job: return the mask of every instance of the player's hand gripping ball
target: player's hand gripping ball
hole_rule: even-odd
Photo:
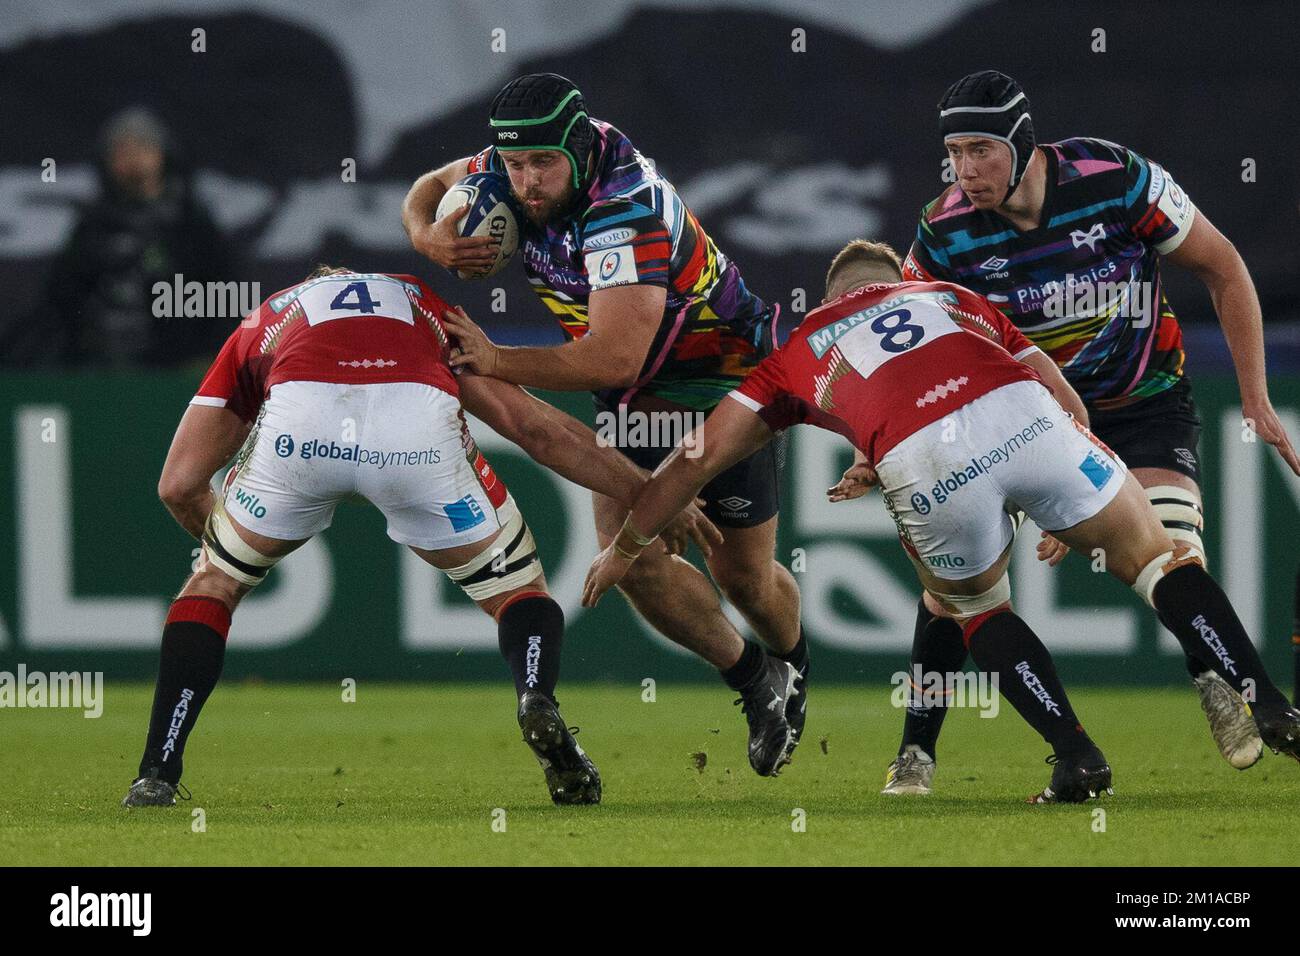
[[[490,265],[474,271],[458,269],[456,274],[463,279],[480,279],[499,273],[517,250],[519,239],[519,211],[510,189],[508,178],[498,173],[486,172],[469,174],[445,193],[437,209],[437,223],[449,218],[455,232],[462,238],[489,238],[495,243],[486,248],[495,250],[495,256]]]

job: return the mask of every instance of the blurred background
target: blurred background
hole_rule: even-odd
[[[183,580],[195,547],[156,502],[156,478],[186,399],[239,315],[156,315],[155,282],[255,282],[264,299],[322,262],[420,275],[448,300],[463,304],[500,342],[559,342],[558,328],[529,290],[517,263],[487,282],[461,282],[412,253],[400,225],[400,202],[415,176],[486,146],[486,107],[503,82],[522,72],[559,71],[582,87],[592,114],[621,128],[661,169],[761,297],[782,302],[786,330],[818,301],[827,261],[848,238],[881,238],[906,251],[921,207],[944,188],[935,102],[959,75],[990,66],[1014,75],[1027,89],[1040,142],[1084,134],[1114,140],[1161,162],[1244,255],[1264,306],[1273,401],[1300,440],[1300,171],[1300,74],[1294,4],[1262,1],[1225,11],[1215,2],[1148,4],[964,0],[873,2],[659,0],[464,2],[172,2],[50,0],[4,11],[0,40],[0,448],[0,663],[149,676],[165,604]],[[290,558],[239,610],[226,673],[275,677],[503,678],[492,622],[385,537],[377,514],[345,506],[328,534]],[[829,507],[821,494],[850,460],[838,439],[807,430],[790,442],[779,556],[797,570],[820,679],[875,680],[904,666],[917,590],[878,498]],[[1282,682],[1288,670],[1299,487],[1265,446],[1244,441],[1229,357],[1206,291],[1194,277],[1169,268],[1165,286],[1186,333],[1189,368],[1203,416],[1207,535],[1212,563]],[[700,663],[671,649],[616,598],[588,613],[577,607],[578,586],[595,548],[585,492],[537,469],[481,427],[476,432],[530,516],[554,587],[569,616],[568,675],[622,680],[710,676]],[[1182,680],[1180,657],[1134,596],[1075,556],[1051,573],[1022,554],[1013,578],[1019,609],[1063,660],[1067,678],[1155,683]],[[589,402],[572,394],[556,402],[589,421]]]

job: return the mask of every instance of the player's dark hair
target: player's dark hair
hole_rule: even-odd
[[[888,243],[871,241],[863,239],[855,239],[843,247],[833,260],[827,272],[825,283],[826,294],[829,294],[835,276],[847,266],[858,264],[880,265],[882,273],[887,273],[895,282],[902,279],[902,263],[898,254]]]

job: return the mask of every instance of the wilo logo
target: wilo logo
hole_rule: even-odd
[[[704,423],[704,412],[682,412],[660,411],[650,412],[630,411],[626,405],[619,405],[617,412],[601,411],[596,414],[596,438],[601,447],[640,448],[674,448],[682,444],[687,458],[697,458],[703,453],[695,431]]]
[[[157,318],[197,317],[202,318],[240,318],[254,311],[262,301],[259,282],[211,282],[185,281],[182,274],[176,273],[171,284],[164,281],[156,282],[152,288],[153,300],[152,313]]]
[[[910,671],[898,671],[890,678],[894,689],[890,696],[893,707],[923,710],[944,706],[978,709],[982,718],[992,718],[997,716],[1000,706],[997,675],[984,672],[948,672],[924,671],[917,663]]]
[[[50,926],[58,927],[131,927],[135,936],[148,936],[151,930],[152,893],[81,893],[78,886],[73,885],[68,893],[56,893],[51,898]]]
[[[0,708],[64,708],[83,709],[85,719],[100,718],[103,710],[103,672],[28,672],[24,664],[19,664],[16,674],[0,670]]]

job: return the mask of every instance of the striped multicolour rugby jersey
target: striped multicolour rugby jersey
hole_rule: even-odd
[[[521,220],[521,253],[529,282],[570,338],[581,338],[588,330],[588,302],[592,291],[635,283],[665,286],[667,295],[663,318],[635,385],[599,391],[596,398],[610,405],[628,401],[635,393],[649,393],[692,409],[708,410],[741,382],[772,347],[778,310],[749,292],[738,269],[713,242],[673,188],[619,130],[604,122],[592,119],[594,167],[590,183],[565,221],[542,228]],[[506,172],[495,148],[491,146],[471,159],[469,170]]]
[[[1172,253],[1188,235],[1196,213],[1189,198],[1161,166],[1124,147],[1100,139],[1076,138],[1039,146],[1047,162],[1047,183],[1039,228],[1022,232],[996,212],[976,210],[956,183],[923,209],[917,235],[904,266],[905,279],[954,281],[987,297],[1055,361],[1089,407],[1103,410],[1123,406],[1171,388],[1183,374],[1182,332],[1161,287],[1158,255]]]

